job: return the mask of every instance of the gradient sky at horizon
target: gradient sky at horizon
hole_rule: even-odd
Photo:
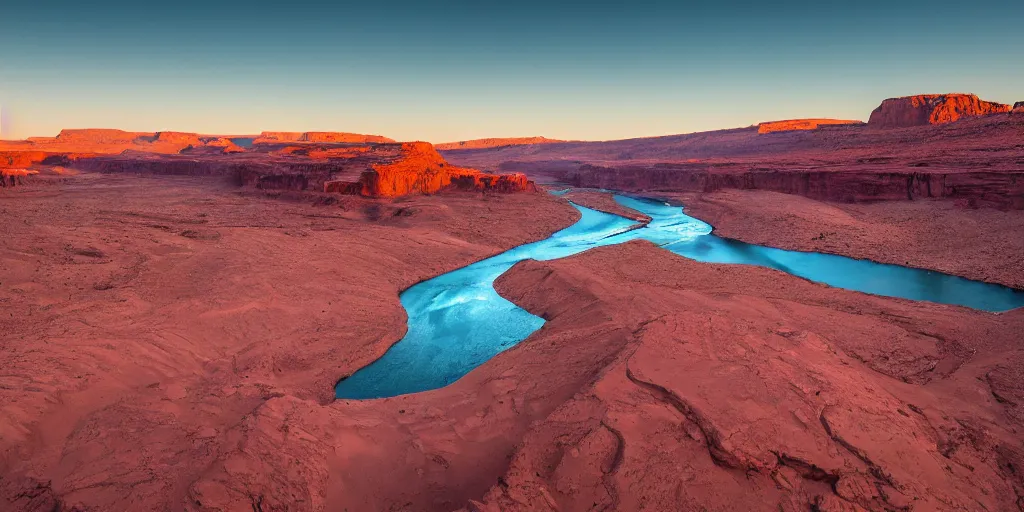
[[[932,92],[972,92],[988,100],[1010,103],[1024,99],[1024,29],[1024,2],[1019,0],[933,1],[785,2],[726,1],[695,3],[638,0],[629,2],[544,2],[525,0],[498,6],[466,2],[317,3],[261,5],[251,2],[86,2],[16,0],[5,5],[0,20],[0,103],[5,118],[3,138],[55,135],[61,128],[106,127],[137,131],[173,130],[225,134],[326,130],[381,134],[401,140],[453,141],[476,138],[542,135],[555,138],[598,140],[682,133],[750,125],[765,120],[810,117],[864,119],[883,98]]]

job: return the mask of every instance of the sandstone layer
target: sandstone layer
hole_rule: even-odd
[[[534,184],[518,173],[494,175],[449,164],[428,142],[395,143],[384,137],[335,132],[314,132],[296,133],[264,132],[259,138],[208,136],[176,132],[138,133],[115,130],[65,130],[53,140],[37,139],[5,143],[0,150],[0,169],[32,169],[36,175],[57,166],[97,172],[120,172],[220,176],[242,185],[263,189],[312,190],[377,197],[396,197],[411,194],[432,194],[449,188],[495,192],[513,192],[535,190]],[[24,173],[15,177],[13,171],[5,173],[3,187],[22,184]]]
[[[827,287],[760,267],[699,264],[642,242],[602,248],[554,262],[522,262],[495,283],[501,294],[548,321],[536,334],[443,389],[381,400],[333,401],[333,383],[380,356],[406,329],[397,292],[413,284],[571,224],[576,214],[562,199],[545,194],[482,195],[452,193],[381,200],[310,192],[280,202],[203,177],[83,173],[55,186],[0,191],[4,236],[0,240],[0,301],[11,315],[0,317],[3,409],[0,427],[0,497],[11,510],[424,510],[896,510],[1011,510],[1024,493],[1021,421],[1024,310],[993,314],[956,307],[877,297]],[[576,200],[600,202],[600,195],[577,194]]]
[[[896,128],[949,123],[963,118],[1010,112],[1011,106],[982,100],[973,94],[928,94],[886,99],[871,114],[867,125],[877,128]]]
[[[264,131],[253,141],[257,143],[293,142],[334,143],[392,143],[397,141],[389,138],[377,135],[370,135],[342,132],[272,132]]]
[[[581,142],[443,152],[452,163],[493,171],[522,172],[539,182],[645,192],[708,192],[728,188],[769,190],[837,202],[857,202],[945,197],[964,201],[970,205],[1014,209],[1024,208],[1024,145],[1024,116],[999,114],[959,120],[953,123],[906,128],[899,130],[878,130],[867,127],[838,125],[814,130],[777,132],[765,137],[754,128],[606,142]]]
[[[545,144],[556,143],[565,141],[537,136],[539,137],[501,138],[489,138],[437,144],[434,146],[439,150],[478,149],[500,147],[536,144]]]
[[[234,457],[247,425],[265,416],[257,411],[270,399],[320,409],[333,400],[333,383],[377,358],[404,332],[406,319],[397,294],[411,284],[548,235],[574,221],[575,212],[565,202],[545,194],[492,195],[450,193],[384,201],[311,192],[276,200],[206,177],[84,173],[55,185],[0,190],[0,284],[0,365],[5,369],[0,379],[0,510],[179,510],[198,507],[213,482],[222,457]],[[252,499],[283,499],[291,510],[314,510],[317,499],[254,483]],[[258,478],[307,478],[317,487],[320,478],[298,466],[279,475],[260,473]],[[300,448],[313,438],[293,429],[283,447]],[[223,503],[227,509],[253,509],[249,496]],[[265,464],[290,463],[277,456]],[[358,463],[343,470],[359,474]]]
[[[817,119],[796,119],[794,120],[785,120],[779,121],[763,122],[758,125],[758,133],[763,134],[786,131],[803,130],[815,130],[822,126],[841,125],[860,125],[865,124],[861,121],[857,120]]]

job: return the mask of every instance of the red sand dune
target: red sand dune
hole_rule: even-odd
[[[566,142],[562,140],[550,139],[540,136],[535,137],[505,138],[487,138],[437,144],[434,146],[439,150],[478,149],[511,146],[535,144],[544,144]]]
[[[784,131],[805,130],[813,130],[826,125],[857,125],[864,124],[862,121],[856,120],[819,119],[796,119],[790,120],[763,122],[758,125],[758,133],[764,134]]]
[[[871,113],[868,124],[872,127],[885,128],[907,127],[954,122],[962,118],[1009,112],[1012,108],[1008,105],[981,100],[974,94],[929,94],[887,99]]]

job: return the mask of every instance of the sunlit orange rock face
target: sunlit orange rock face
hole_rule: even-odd
[[[550,139],[540,136],[535,137],[503,138],[488,138],[446,143],[436,144],[436,149],[440,151],[448,150],[475,149],[489,148],[533,144],[544,144],[566,142],[562,140]]]
[[[1012,111],[1011,112],[1011,113],[1016,114],[1024,114],[1024,101],[1019,101],[1014,104]]]
[[[336,132],[283,133],[265,131],[248,150],[236,144],[236,138],[177,132],[138,133],[115,130],[64,130],[58,137],[9,142],[0,147],[0,169],[43,169],[48,177],[61,175],[51,171],[54,166],[69,167],[82,171],[117,173],[121,172],[203,176],[223,176],[240,185],[267,190],[318,191],[386,198],[417,194],[431,194],[448,189],[508,192],[535,190],[535,186],[523,174],[495,175],[450,164],[427,142],[395,143],[384,137]],[[13,172],[4,174],[4,186],[21,185],[27,175]],[[86,154],[70,150],[92,150]]]
[[[788,120],[765,122],[758,124],[758,133],[762,134],[786,131],[803,130],[813,130],[825,125],[862,125],[863,121],[853,120],[821,119],[796,119],[792,120]]]
[[[453,166],[445,161],[431,144],[423,142],[402,143],[397,157],[390,161],[371,165],[371,169],[361,174],[357,185],[340,181],[325,185],[325,191],[334,191],[353,194],[357,189],[359,194],[370,197],[397,197],[412,194],[432,194],[448,188],[505,192],[532,190],[533,186],[523,174],[500,175],[485,174],[477,170]]]
[[[0,170],[0,188],[14,186],[21,184],[23,178],[31,175],[38,174],[38,171],[26,169],[21,169],[5,168]]]
[[[942,124],[956,121],[962,118],[1008,112],[1012,109],[1009,105],[985,101],[972,94],[929,94],[887,99],[872,112],[868,123],[870,127],[886,128],[911,127],[932,124]]]

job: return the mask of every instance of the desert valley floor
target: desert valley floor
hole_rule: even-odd
[[[645,215],[613,201],[606,188],[677,202],[724,238],[792,250],[821,252],[936,271],[1021,290],[1024,285],[1024,116],[1002,112],[941,125],[897,128],[843,124],[777,133],[755,128],[714,133],[709,138],[572,143],[542,140],[472,144],[460,149],[342,135],[263,136],[263,142],[182,134],[77,133],[0,149],[6,187],[0,189],[0,509],[13,510],[363,511],[636,510],[1020,510],[1024,494],[1024,308],[997,312],[841,290],[764,267],[696,262],[639,239],[557,259],[519,261],[493,283],[499,295],[544,320],[543,327],[450,385],[429,391],[373,400],[335,399],[335,384],[381,357],[407,330],[400,293],[417,283],[543,238],[579,220],[576,204],[646,222]],[[978,171],[977,155],[987,155],[991,164]]]

